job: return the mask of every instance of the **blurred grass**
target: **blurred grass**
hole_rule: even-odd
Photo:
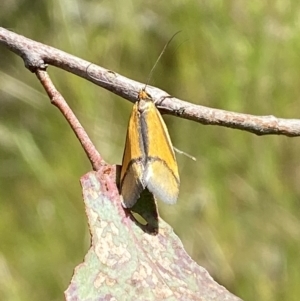
[[[300,91],[299,54],[300,4],[297,0],[272,2],[218,1],[145,1],[37,1],[19,0],[0,3],[0,24],[18,33],[58,48],[140,81],[145,81],[152,66],[166,42],[178,29],[183,31],[169,47],[155,70],[152,83],[175,96],[191,102],[222,109],[260,115],[273,115],[285,118],[298,118]],[[300,186],[299,139],[273,136],[258,137],[245,132],[218,127],[206,126],[166,115],[169,131],[175,146],[197,157],[196,163],[182,156],[178,157],[182,184],[178,204],[174,206],[158,205],[163,218],[174,227],[192,258],[207,269],[217,281],[245,300],[297,300],[300,293],[300,235],[299,206]],[[51,105],[36,78],[25,69],[21,59],[1,46],[0,55],[0,289],[0,300],[61,300],[76,265],[81,262],[90,244],[79,182],[79,177],[91,169],[79,144],[58,111]],[[128,118],[133,105],[73,75],[50,67],[49,71],[58,88],[72,107],[104,158],[111,163],[121,163]]]

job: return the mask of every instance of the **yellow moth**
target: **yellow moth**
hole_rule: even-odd
[[[121,171],[120,188],[123,199],[123,206],[126,208],[131,208],[139,198],[142,191],[147,188],[155,197],[169,204],[174,204],[177,199],[179,191],[179,184],[180,182],[177,164],[172,143],[166,126],[150,95],[143,88],[138,95],[138,100],[134,105],[129,121]]]

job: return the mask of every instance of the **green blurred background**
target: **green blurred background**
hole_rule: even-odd
[[[182,0],[166,1],[95,0],[67,1],[9,0],[0,3],[0,25],[33,39],[60,49],[141,82],[145,82],[150,70],[164,45],[176,31],[182,30],[169,47],[156,68],[151,83],[184,100],[211,107],[258,115],[273,115],[284,118],[297,118],[300,114],[300,1],[244,1],[240,0],[224,1],[211,0],[201,1]],[[165,117],[174,146],[197,157],[196,163],[183,156],[177,155],[182,184],[178,205],[170,206],[159,203],[160,213],[180,237],[188,253],[218,281],[233,293],[246,300],[299,300],[300,292],[300,184],[299,139],[280,136],[259,137],[246,132],[214,126],[206,126],[171,116]],[[35,76],[28,71],[19,57],[0,46],[0,300],[62,300],[75,266],[81,262],[89,246],[89,237],[79,181],[80,177],[92,168],[74,135],[58,110],[52,106]],[[107,162],[121,164],[127,124],[132,104],[72,74],[50,67],[48,70],[57,87],[69,103]]]

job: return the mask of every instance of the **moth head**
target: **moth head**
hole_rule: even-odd
[[[148,100],[152,101],[152,99],[151,95],[146,92],[145,89],[143,89],[139,91],[138,94],[138,101],[143,100]]]

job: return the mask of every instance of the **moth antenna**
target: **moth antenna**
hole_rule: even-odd
[[[152,76],[153,72],[155,68],[162,56],[168,46],[175,36],[181,32],[181,31],[182,30],[178,31],[174,34],[173,35],[165,45],[156,61],[153,66],[150,72],[148,77],[144,88],[143,89],[144,92],[149,83]]]

